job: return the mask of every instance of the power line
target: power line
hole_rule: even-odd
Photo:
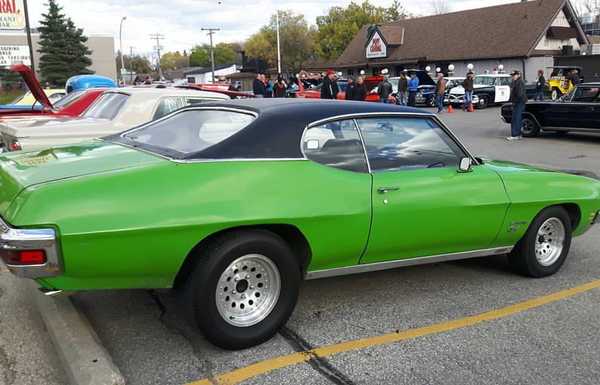
[[[161,51],[163,47],[160,44],[160,40],[164,40],[165,39],[164,35],[156,33],[150,35],[150,39],[155,40],[156,44],[154,48],[156,50],[157,58],[157,68],[159,76],[159,80],[163,80],[163,75],[160,63],[161,57]]]
[[[202,31],[210,31],[206,34],[209,36],[210,40],[210,53],[211,59],[212,79],[212,83],[215,83],[215,73],[214,75],[215,69],[214,55],[213,40],[213,34],[218,31],[220,31],[220,28],[201,28]]]

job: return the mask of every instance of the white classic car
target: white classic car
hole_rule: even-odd
[[[510,92],[511,76],[507,74],[484,74],[482,75],[476,75],[474,79],[473,104],[476,108],[485,108],[491,105],[504,103],[508,101],[510,96]],[[464,101],[464,95],[465,91],[462,85],[450,89],[447,101],[455,106],[462,105]]]
[[[116,89],[108,89],[79,117],[75,118],[71,117],[57,118],[50,120],[39,120],[34,117],[30,118],[4,120],[0,119],[0,151],[36,150],[58,145],[68,144],[105,136],[121,132],[141,124],[161,117],[179,108],[192,104],[229,99],[229,96],[214,92],[168,88],[120,88]]]

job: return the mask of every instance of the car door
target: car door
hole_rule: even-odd
[[[361,262],[366,263],[444,254],[489,248],[495,239],[503,222],[508,203],[508,199],[500,178],[495,172],[477,164],[469,173],[457,173],[458,160],[468,155],[435,119],[427,117],[409,117],[397,116],[356,119],[365,144],[373,180],[372,201],[372,224],[368,245]]]
[[[367,244],[371,220],[371,196],[372,184],[362,143],[355,122],[351,119],[328,122],[309,127],[305,132],[302,139],[302,150],[306,158],[315,164],[308,169],[313,180],[310,197],[289,204],[303,205],[307,208],[314,206],[315,210],[307,210],[310,214],[306,221],[315,223],[314,230],[318,233],[306,235],[312,240],[313,256],[311,264],[312,271],[353,265],[357,264]],[[305,176],[298,176],[298,180],[306,179]]]
[[[594,86],[578,86],[574,92],[570,104],[569,102],[570,121],[566,123],[568,127],[587,129],[593,129],[600,128],[600,105],[599,99],[600,87]]]
[[[504,103],[509,101],[510,97],[510,79],[506,77],[500,77],[495,79],[495,90],[494,103]]]

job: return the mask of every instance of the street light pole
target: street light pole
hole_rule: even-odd
[[[212,82],[214,85],[215,81],[215,67],[214,56],[213,39],[213,35],[216,31],[220,31],[220,28],[201,28],[202,31],[209,31],[208,33],[210,40],[210,52],[211,60],[212,78]]]
[[[30,67],[35,77],[35,72],[34,53],[30,27],[29,16],[27,0],[23,0],[23,5],[25,21],[25,27],[30,57]]]
[[[123,77],[124,61],[123,55],[122,36],[122,31],[123,23],[126,19],[127,17],[125,16],[121,18],[119,32],[120,55],[120,61],[121,67],[118,78],[119,76],[124,81]]]
[[[276,15],[276,25],[277,45],[277,55],[278,71],[278,75],[281,75],[281,57],[280,40],[280,36],[279,15],[279,10],[277,10]]]

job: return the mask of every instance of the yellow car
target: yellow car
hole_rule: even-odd
[[[573,71],[577,71],[577,76],[580,77],[582,71],[581,67],[567,66],[557,66],[553,67],[547,67],[553,70],[548,81],[548,88],[550,91],[552,100],[557,100],[563,95],[567,94],[573,90],[575,86],[571,80],[570,75]]]
[[[30,91],[16,99],[12,104],[16,105],[27,106],[31,106],[36,103],[36,99]],[[64,89],[43,89],[51,103],[53,103],[60,99],[67,94]]]

